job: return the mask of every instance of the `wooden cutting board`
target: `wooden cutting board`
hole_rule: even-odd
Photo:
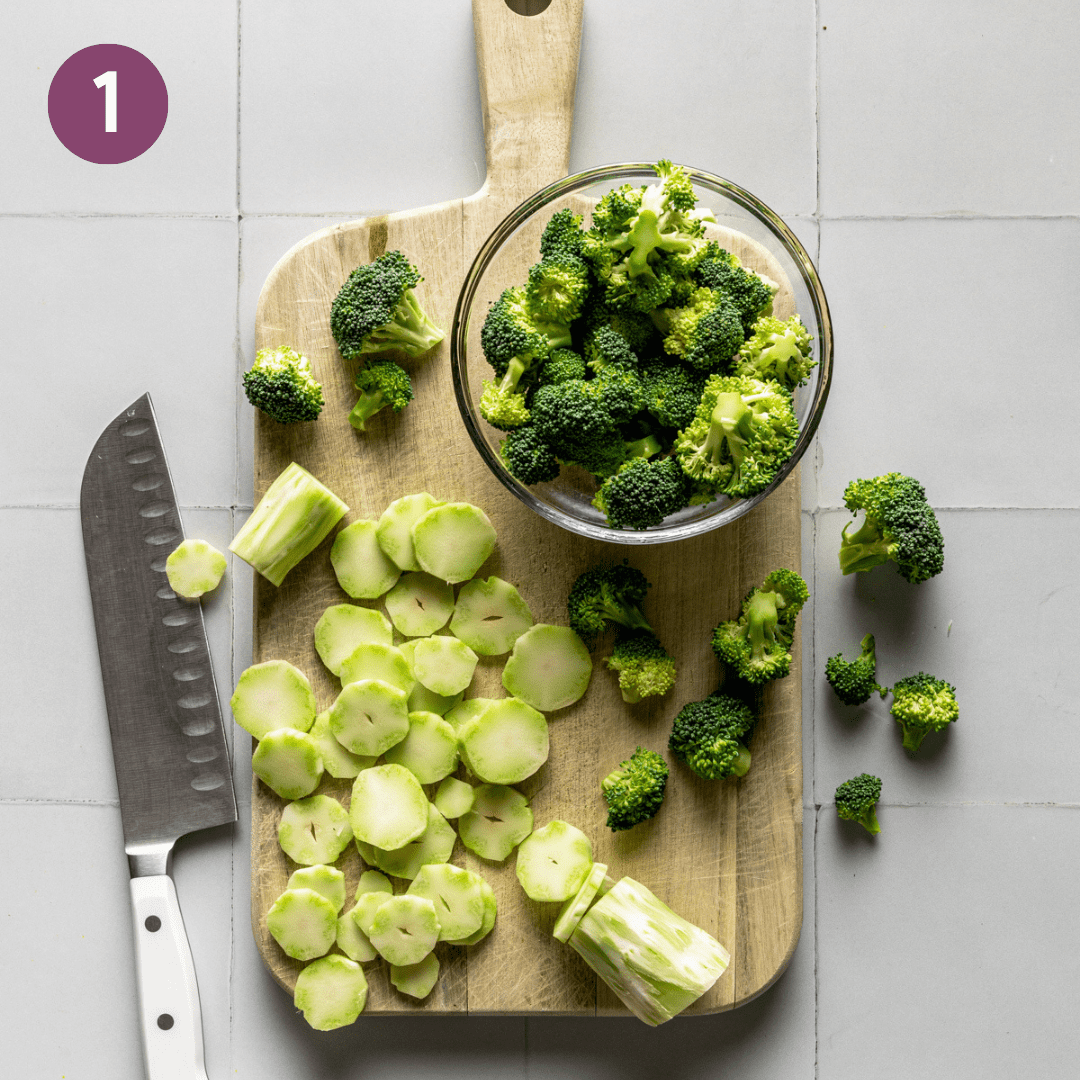
[[[327,406],[317,423],[282,427],[255,413],[255,497],[292,461],[302,464],[350,505],[346,521],[379,515],[394,497],[423,489],[444,500],[469,500],[485,509],[499,534],[496,552],[480,571],[515,582],[537,621],[566,623],[566,592],[577,574],[597,560],[628,557],[654,583],[645,610],[680,668],[671,694],[631,707],[623,704],[614,678],[597,655],[592,684],[582,701],[550,717],[551,759],[521,787],[530,797],[537,827],[558,816],[585,829],[612,875],[636,877],[682,915],[714,934],[733,954],[730,969],[690,1012],[713,1012],[742,1004],[763,991],[782,973],[797,944],[802,918],[801,805],[801,691],[798,639],[792,675],[765,690],[752,743],[753,767],[741,781],[704,782],[675,762],[660,815],[625,834],[608,831],[598,780],[641,744],[665,753],[672,717],[682,704],[715,690],[720,671],[709,644],[715,623],[735,615],[744,593],[774,567],[800,568],[799,470],[750,514],[706,536],[673,544],[629,548],[580,539],[533,514],[491,475],[468,437],[455,405],[449,362],[449,332],[459,288],[478,248],[506,213],[537,189],[567,174],[583,0],[556,0],[534,18],[514,14],[502,0],[472,0],[489,175],[477,195],[421,209],[351,222],[317,232],[286,253],[265,282],[257,310],[256,347],[293,346],[310,358],[326,394]],[[494,931],[476,947],[438,946],[441,974],[434,992],[420,1003],[393,990],[381,961],[369,965],[369,1013],[625,1014],[625,1008],[574,952],[550,936],[557,907],[529,901],[516,881],[512,856],[504,866],[478,860],[459,843],[451,860],[483,874],[497,893],[498,917]],[[359,434],[347,422],[356,365],[340,358],[329,328],[330,304],[352,268],[397,248],[425,275],[417,297],[448,337],[430,356],[409,363],[417,399],[398,417],[381,413]],[[313,647],[312,628],[326,606],[347,600],[331,573],[328,541],[276,587],[255,575],[254,662],[283,657],[309,674],[322,711],[334,700],[340,685],[322,666]],[[252,798],[252,924],[259,950],[277,981],[291,992],[300,964],[286,957],[266,931],[265,914],[295,868],[276,844],[276,825],[284,802],[255,780]],[[469,696],[501,696],[501,658],[482,658]],[[363,866],[355,849],[339,861],[352,891]],[[347,802],[350,782],[327,780],[322,788]]]

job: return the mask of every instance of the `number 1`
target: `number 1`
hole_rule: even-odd
[[[105,87],[105,133],[115,133],[117,129],[117,72],[114,70],[105,72],[93,80],[97,88]]]

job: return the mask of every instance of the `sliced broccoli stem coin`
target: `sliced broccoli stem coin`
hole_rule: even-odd
[[[334,604],[325,610],[316,624],[314,632],[315,648],[324,664],[334,675],[340,675],[341,664],[361,644],[378,644],[389,646],[393,645],[393,626],[381,611],[352,604]]]
[[[465,581],[473,576],[494,550],[496,539],[495,530],[484,511],[469,503],[459,502],[439,505],[429,510],[415,522],[411,530],[415,557],[421,568],[436,577],[450,584]]]
[[[346,504],[302,467],[293,462],[274,480],[230,544],[230,549],[275,586],[280,586],[288,572],[319,546],[349,509]]]
[[[316,960],[301,970],[297,977],[294,993],[294,1004],[302,1013],[308,1024],[315,1030],[326,1031],[349,1025],[355,1021],[366,1005],[368,987],[364,973],[357,963],[343,956],[329,955]]]
[[[434,953],[429,953],[426,957],[417,963],[409,965],[390,965],[390,981],[398,991],[414,998],[422,999],[428,996],[437,982],[440,967],[439,962]]]
[[[469,870],[443,863],[422,867],[408,888],[407,894],[424,897],[433,903],[439,922],[439,940],[455,940],[468,937],[482,926],[484,909],[482,878]]]
[[[405,573],[386,595],[384,602],[395,627],[406,637],[417,637],[433,634],[444,626],[454,610],[454,596],[452,587],[447,583],[423,571]]]
[[[318,892],[333,904],[336,913],[340,913],[345,904],[346,896],[345,878],[343,872],[336,867],[321,864],[299,868],[290,875],[287,885],[287,890],[305,888]]]
[[[435,794],[434,804],[446,819],[457,819],[472,809],[475,797],[475,788],[470,783],[448,775],[440,784]]]
[[[351,597],[358,599],[375,599],[387,592],[398,580],[401,571],[385,554],[377,539],[377,522],[365,519],[353,522],[338,533],[331,548],[331,562],[339,585]]]
[[[465,690],[471,682],[478,660],[477,654],[462,641],[454,637],[437,635],[418,640],[413,651],[413,671],[417,680],[429,689],[443,696],[450,696]]]
[[[595,899],[607,873],[607,865],[602,863],[593,863],[591,870],[576,894],[565,902],[559,912],[553,931],[553,937],[562,942],[567,942],[583,916]]]
[[[501,655],[509,651],[520,636],[533,625],[532,613],[513,585],[495,575],[485,579],[473,579],[461,586],[450,624],[450,631],[479,655]]]
[[[407,736],[409,728],[406,691],[377,679],[368,679],[346,684],[330,709],[328,721],[331,733],[348,750],[357,755],[377,757]]]
[[[217,588],[225,572],[227,564],[225,556],[206,541],[198,539],[185,539],[166,559],[166,575],[172,590],[180,596],[191,599],[197,598]]]
[[[289,728],[280,728],[265,734],[254,751],[251,764],[252,772],[279,796],[288,800],[300,799],[315,791],[324,773],[324,764],[316,742],[308,734]]]
[[[378,520],[376,532],[378,543],[385,556],[403,571],[418,571],[422,569],[415,556],[411,530],[415,522],[427,512],[443,503],[426,492],[420,492],[403,496],[391,502]]]
[[[376,756],[355,754],[345,748],[335,737],[329,726],[329,709],[318,715],[308,734],[315,743],[323,762],[325,774],[335,778],[353,779],[362,769],[373,766],[376,762]]]
[[[366,937],[370,938],[371,930],[375,915],[379,909],[393,894],[393,892],[368,892],[357,898],[351,912],[351,917],[356,925]]]
[[[311,728],[316,715],[314,694],[307,678],[300,670],[284,660],[271,660],[249,667],[241,674],[230,702],[234,718],[239,726],[258,739],[262,739],[269,731],[288,727],[304,733]]]
[[[303,799],[291,802],[285,807],[279,820],[277,832],[279,844],[287,856],[300,865],[332,864],[339,857],[353,839],[348,813],[336,799],[324,794],[313,794]]]
[[[530,899],[541,901],[564,901],[572,898],[588,877],[593,864],[591,842],[583,832],[565,821],[554,819],[540,829],[536,830],[520,844],[517,851],[516,874],[520,884]]]
[[[337,930],[337,911],[332,902],[319,892],[309,888],[288,889],[278,897],[266,915],[267,929],[286,954],[294,959],[309,960],[326,954],[335,943]]]
[[[391,964],[402,966],[418,963],[432,951],[439,938],[440,925],[434,904],[429,899],[416,895],[405,894],[388,898],[377,910],[371,924],[370,940],[381,956]]]
[[[455,731],[446,721],[436,714],[424,712],[410,712],[408,716],[409,730],[404,739],[387,750],[384,757],[387,762],[402,765],[415,775],[421,784],[434,784],[451,774],[458,765],[458,743]]]
[[[377,679],[401,689],[408,696],[416,681],[409,663],[396,646],[369,642],[360,644],[340,664],[339,678],[344,686],[357,681]]]
[[[456,840],[456,835],[453,829],[434,805],[429,803],[427,828],[416,839],[394,850],[371,849],[372,862],[384,872],[398,878],[414,879],[423,866],[449,862]]]
[[[549,750],[548,724],[542,713],[516,698],[495,700],[478,716],[466,724],[458,733],[461,756],[469,770],[485,783],[504,784],[518,783],[534,773],[546,762]]]
[[[592,660],[581,638],[569,627],[537,623],[518,638],[504,667],[501,681],[508,692],[537,709],[548,712],[569,706],[581,698],[588,687],[592,671]]]
[[[483,919],[480,928],[466,938],[448,941],[449,944],[465,946],[475,945],[490,933],[494,926],[497,914],[497,907],[496,898],[493,890],[486,880],[481,879],[482,892],[484,905]]]
[[[365,894],[374,892],[379,893],[393,894],[393,885],[385,875],[375,870],[365,870],[360,876],[354,897],[355,901]]]
[[[484,784],[475,789],[473,807],[459,818],[458,825],[459,834],[464,845],[479,857],[501,863],[532,832],[534,818],[525,795],[510,786]]]
[[[442,717],[460,734],[461,729],[471,720],[478,716],[491,704],[500,699],[478,697],[465,699],[451,707]]]
[[[346,912],[340,915],[338,919],[336,941],[337,947],[350,959],[359,963],[365,963],[374,960],[378,955],[367,936],[360,928],[352,914],[355,908],[351,908]]]
[[[427,827],[429,819],[429,803],[420,784],[412,773],[400,765],[386,764],[362,771],[354,780],[349,813],[349,820],[355,837],[359,840],[387,851],[402,847],[420,836]]]

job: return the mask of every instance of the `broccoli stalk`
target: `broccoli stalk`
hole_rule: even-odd
[[[932,732],[944,730],[958,719],[958,706],[954,686],[932,675],[920,672],[899,680],[892,689],[893,701],[890,711],[902,728],[904,748],[913,753],[917,751],[926,735]]]
[[[876,815],[876,804],[880,798],[882,783],[880,778],[864,773],[839,785],[835,793],[835,802],[838,815],[840,819],[858,821],[870,834],[877,834],[881,831]]]
[[[389,407],[395,413],[401,412],[414,397],[411,381],[407,372],[392,360],[385,359],[373,361],[359,370],[355,378],[355,385],[362,393],[348,416],[350,424],[358,431],[365,431],[367,421],[380,410]]]
[[[413,290],[423,278],[400,251],[390,251],[368,264],[362,264],[352,271],[331,306],[331,329],[343,358],[355,358],[367,353],[398,348],[412,358],[430,350],[444,338],[444,332],[430,320],[419,304]]]
[[[608,806],[607,826],[613,831],[626,830],[656,815],[662,804],[669,771],[667,763],[658,753],[638,746],[628,760],[624,761],[601,781],[601,792]]]
[[[629,704],[635,704],[645,697],[662,695],[668,692],[674,684],[676,673],[675,661],[651,631],[640,631],[620,636],[615,645],[611,656],[606,659],[607,667],[619,673],[619,686],[623,700]]]
[[[878,684],[876,680],[876,661],[875,640],[873,634],[868,634],[862,639],[860,656],[848,663],[840,652],[827,660],[825,671],[826,679],[841,702],[847,705],[857,705],[865,703],[877,691],[883,699],[888,693],[888,688]]]

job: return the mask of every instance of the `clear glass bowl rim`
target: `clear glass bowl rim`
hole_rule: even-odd
[[[635,545],[671,542],[701,535],[743,516],[771,494],[784,481],[802,457],[817,430],[832,382],[833,333],[828,303],[815,265],[799,240],[780,217],[752,193],[725,178],[687,166],[682,166],[694,184],[720,193],[761,221],[778,240],[792,259],[809,294],[819,330],[817,350],[819,376],[814,398],[794,451],[769,487],[752,497],[732,501],[715,513],[692,521],[638,531],[596,526],[544,503],[510,474],[482,432],[470,398],[467,353],[469,317],[479,283],[504,242],[531,216],[554,200],[601,182],[656,178],[655,164],[644,162],[624,162],[600,166],[564,177],[538,190],[513,209],[496,227],[481,246],[463,282],[454,311],[450,341],[452,378],[456,400],[465,426],[478,452],[501,484],[533,511],[566,530],[601,541]]]

